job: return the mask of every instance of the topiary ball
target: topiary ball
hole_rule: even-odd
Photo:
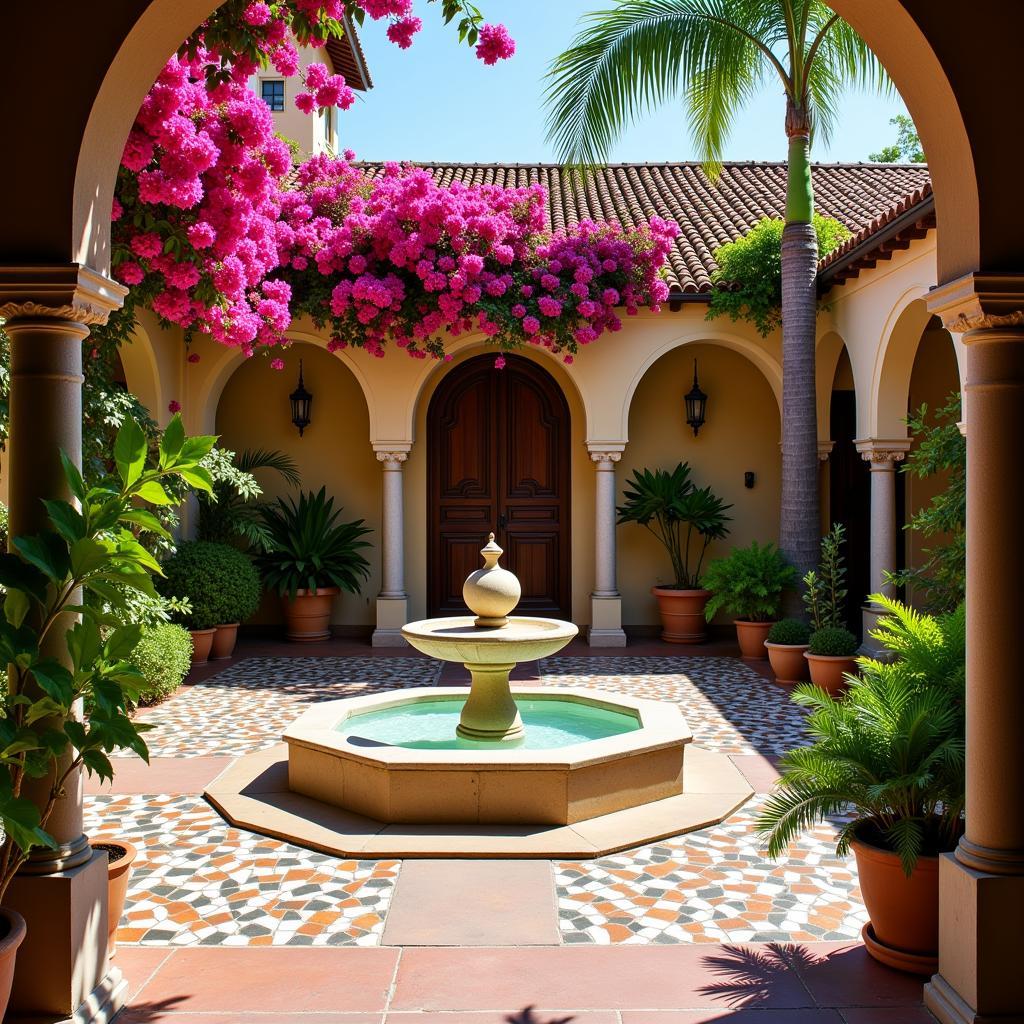
[[[183,626],[171,623],[162,623],[152,627],[146,627],[130,659],[146,679],[146,685],[139,696],[139,705],[149,705],[157,703],[171,694],[181,685],[191,666],[192,638]]]
[[[774,623],[768,633],[766,642],[783,645],[798,646],[807,645],[811,631],[809,625],[800,619],[787,618]]]
[[[194,541],[181,544],[175,553],[162,564],[163,578],[157,577],[157,589],[165,597],[188,598],[192,611],[182,617],[185,625],[192,630],[206,629],[219,625],[244,621],[254,613],[259,604],[261,589],[259,575],[248,557],[236,548],[215,542]]]
[[[848,630],[840,627],[827,627],[814,632],[810,635],[808,653],[820,656],[843,657],[853,657],[856,653],[859,645],[856,636]]]

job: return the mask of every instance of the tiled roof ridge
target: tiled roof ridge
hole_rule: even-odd
[[[453,168],[514,169],[529,168],[566,171],[571,171],[574,166],[566,163],[541,161],[531,162],[428,160],[416,159],[356,160],[354,165],[364,167],[378,167],[391,163],[426,168]],[[811,166],[817,168],[851,169],[862,168],[888,168],[904,170],[928,170],[928,164],[920,162],[814,161]],[[673,161],[630,161],[612,162],[585,169],[595,172],[615,169],[705,167],[705,162],[696,159]],[[786,160],[725,160],[720,163],[721,168],[744,167],[761,167],[784,168],[788,165]]]

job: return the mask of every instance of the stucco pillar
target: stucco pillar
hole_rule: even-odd
[[[830,457],[835,444],[833,440],[818,441],[819,479],[819,503],[820,531],[822,535],[828,533],[831,523],[830,478]]]
[[[372,646],[406,646],[400,630],[407,620],[408,602],[404,580],[404,519],[403,468],[408,456],[409,446],[382,448],[375,446],[377,459],[382,465],[382,517],[381,540],[382,586],[377,600],[376,625],[372,638]]]
[[[894,589],[885,582],[886,574],[896,570],[898,536],[896,508],[896,473],[898,463],[904,459],[912,443],[908,438],[898,439],[864,439],[855,441],[856,448],[870,467],[870,551],[869,584],[871,594],[880,593],[890,596]],[[883,653],[880,647],[869,634],[875,628],[880,612],[879,606],[866,600],[862,606],[863,640],[860,651],[874,656]]]
[[[61,449],[80,467],[82,424],[82,346],[91,324],[102,323],[123,298],[124,289],[82,266],[35,268],[0,267],[0,311],[11,346],[9,463],[10,536],[27,535],[48,528],[43,499],[70,497],[60,461]],[[56,850],[37,850],[7,891],[6,903],[26,918],[29,933],[18,954],[8,1020],[33,1019],[87,1021],[99,1016],[106,1020],[124,1001],[124,983],[118,968],[110,968],[107,956],[107,854],[94,854],[83,831],[83,778],[80,770],[69,777],[45,827],[57,842]],[[65,632],[75,620],[70,616],[49,637],[43,651],[67,663]],[[22,790],[42,803],[51,788],[49,780],[38,780]]]
[[[616,464],[620,460],[624,445],[588,444],[588,449],[596,471],[595,504],[595,588],[591,595],[592,614],[588,645],[598,647],[623,647],[627,645],[621,619],[621,598],[617,588],[616,521]]]
[[[940,865],[940,969],[925,990],[926,1006],[944,1023],[1024,1021],[1024,993],[1020,965],[1020,923],[1024,918],[1024,699],[1019,653],[1019,640],[1024,602],[1024,536],[1020,516],[1024,493],[1024,275],[972,275],[933,291],[929,304],[951,329],[966,331],[967,366],[965,392],[967,432],[967,693],[966,832],[954,854],[943,856]]]

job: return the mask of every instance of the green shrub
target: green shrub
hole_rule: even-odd
[[[772,543],[760,545],[755,541],[749,547],[733,549],[730,555],[709,564],[703,584],[714,593],[707,605],[706,614],[709,621],[722,608],[740,620],[768,622],[778,615],[782,592],[796,581],[796,572]]]
[[[130,659],[145,678],[146,683],[139,696],[138,703],[142,705],[155,704],[172,694],[182,683],[190,668],[192,651],[192,640],[188,632],[183,626],[171,623],[164,623],[143,629],[142,635]]]
[[[808,571],[803,578],[805,591],[802,598],[814,630],[819,630],[829,627],[840,627],[844,623],[847,592],[845,580],[846,571],[842,548],[845,537],[845,527],[839,523],[834,523],[829,533],[820,540],[821,559],[818,569]]]
[[[840,627],[824,627],[811,633],[809,639],[809,653],[813,655],[839,657],[851,657],[855,655],[858,647],[857,637],[847,629]]]
[[[0,501],[0,552],[5,552],[7,548],[9,536],[9,514],[8,507]]]
[[[256,569],[243,553],[228,545],[203,541],[182,543],[176,552],[163,563],[164,578],[156,578],[159,593],[169,598],[187,598],[192,610],[178,616],[188,629],[207,629],[216,625],[244,621],[256,611],[260,597],[260,580]]]
[[[810,627],[801,619],[787,618],[774,623],[767,635],[767,642],[777,644],[794,646],[807,645],[810,635]]]

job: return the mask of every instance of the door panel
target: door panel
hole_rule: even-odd
[[[569,565],[570,420],[565,399],[554,380],[540,367],[523,357],[507,356],[504,370],[494,370],[494,356],[484,355],[455,368],[438,386],[428,412],[428,605],[431,616],[464,613],[460,589],[467,574],[480,566],[479,551],[492,529],[506,552],[501,563],[519,576],[524,594],[519,606],[522,612],[569,617],[571,611]]]

